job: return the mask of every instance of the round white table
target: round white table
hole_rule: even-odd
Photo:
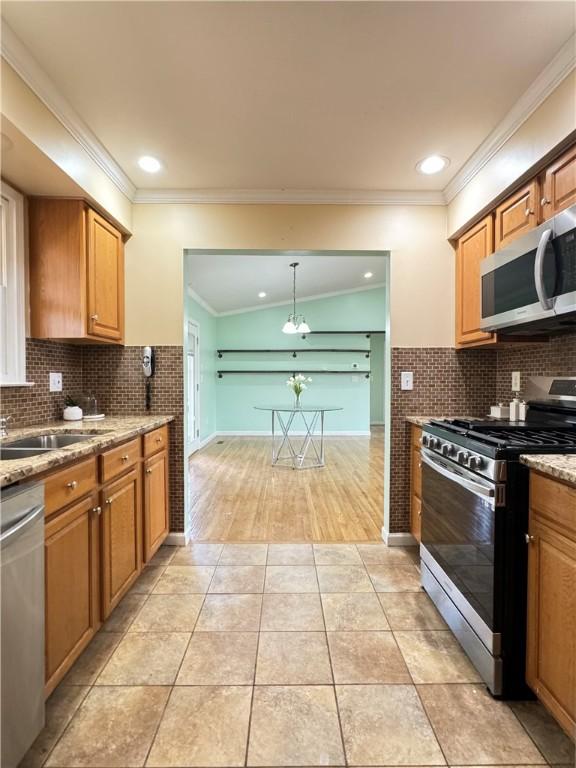
[[[255,406],[256,410],[267,411],[271,413],[272,436],[272,465],[287,463],[294,469],[316,468],[325,466],[324,441],[324,420],[326,412],[342,410],[342,407],[330,406],[302,405],[297,407],[293,406]],[[304,435],[290,435],[290,430],[299,415],[304,426]],[[276,438],[276,422],[280,428],[280,435],[278,448]],[[296,437],[304,437],[298,446]]]

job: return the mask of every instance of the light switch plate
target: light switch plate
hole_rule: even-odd
[[[513,371],[512,374],[511,388],[513,392],[519,392],[521,389],[521,371]]]
[[[63,387],[62,386],[62,373],[58,372],[50,372],[49,377],[49,392],[61,392]]]
[[[413,390],[413,371],[405,371],[401,373],[401,390]]]

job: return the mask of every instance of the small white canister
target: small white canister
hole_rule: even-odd
[[[78,406],[65,406],[63,413],[63,419],[67,421],[75,421],[82,420],[83,416],[82,408]]]

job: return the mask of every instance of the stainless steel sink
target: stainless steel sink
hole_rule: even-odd
[[[80,442],[94,438],[98,434],[74,433],[55,433],[39,436],[32,436],[9,442],[4,444],[3,448],[36,449],[52,450],[64,447]]]
[[[14,448],[10,446],[0,446],[0,460],[11,460],[27,458],[47,453],[54,449],[46,448]]]

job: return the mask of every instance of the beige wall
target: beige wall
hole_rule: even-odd
[[[480,211],[488,205],[518,178],[576,129],[576,71],[573,71],[523,124],[484,167],[450,203],[448,207],[448,231],[451,237]]]
[[[2,113],[16,128],[75,182],[84,191],[85,195],[107,211],[124,228],[131,231],[132,203],[118,188],[61,123],[48,109],[11,67],[2,58]]]
[[[204,205],[136,204],[133,211],[133,236],[126,247],[126,344],[181,344],[182,333],[183,249],[389,250],[391,254],[391,333],[393,346],[453,346],[453,253],[446,240],[445,207],[439,206]]]

